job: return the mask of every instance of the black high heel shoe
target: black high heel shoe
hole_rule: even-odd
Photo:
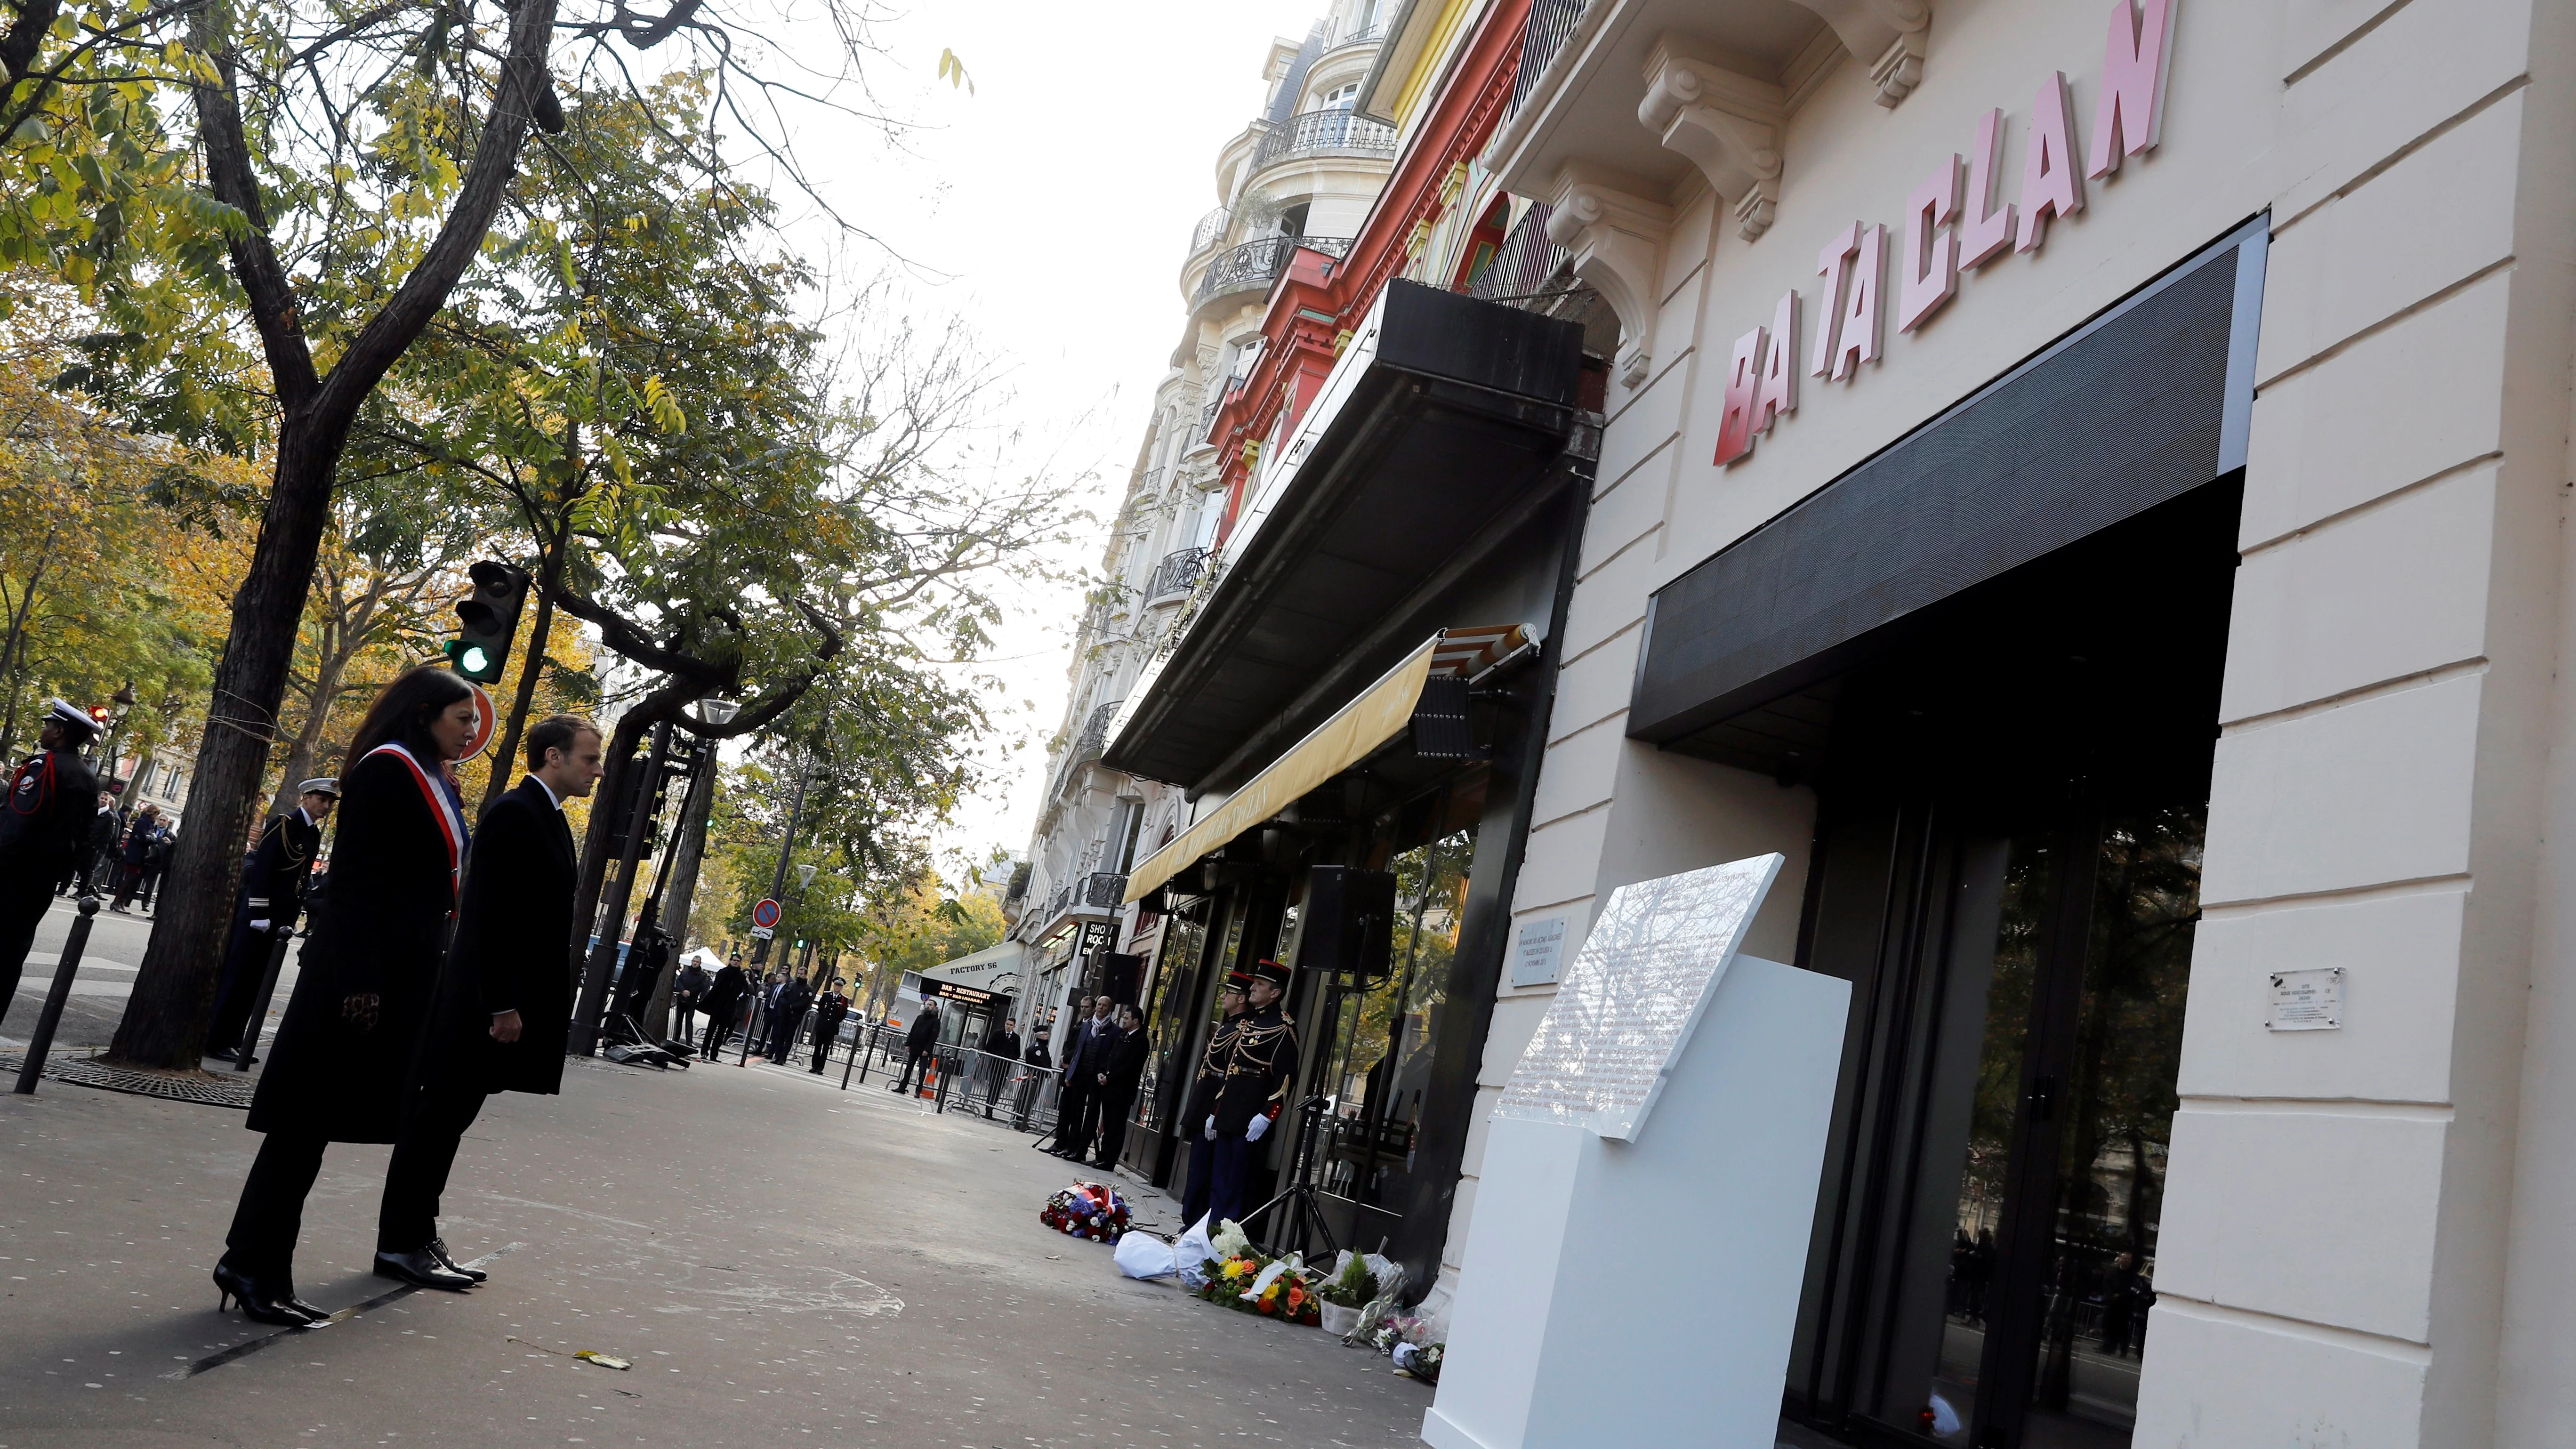
[[[328,1316],[322,1310],[295,1300],[291,1287],[283,1294],[243,1274],[228,1262],[218,1262],[211,1276],[219,1292],[219,1312],[229,1303],[237,1302],[244,1314],[255,1321],[295,1328],[309,1328]]]

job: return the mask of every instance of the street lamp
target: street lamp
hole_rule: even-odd
[[[730,723],[742,708],[737,700],[709,698],[699,701],[699,715],[705,723],[720,728]]]
[[[115,707],[102,749],[104,774],[107,779],[114,780],[118,745],[122,726],[137,700],[130,680],[111,695],[111,702]]]
[[[796,867],[800,892],[810,886],[811,881],[817,872],[817,867],[810,864],[801,864]]]

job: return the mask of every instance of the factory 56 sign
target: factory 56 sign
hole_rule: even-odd
[[[2102,179],[2157,145],[2170,46],[2172,0],[2113,0],[2100,92],[2081,165],[2068,88],[2063,72],[2051,72],[2039,85],[2026,131],[2018,202],[1997,200],[2004,126],[2000,108],[1985,113],[1970,156],[1950,155],[1908,196],[1896,257],[1894,311],[1899,331],[1917,329],[1955,296],[1961,271],[1982,268],[2007,252],[2030,254],[2042,248],[2052,219],[2071,217],[2084,207],[2084,181]],[[1827,381],[1856,378],[1862,363],[1879,361],[1888,308],[1888,226],[1855,222],[1835,233],[1818,253],[1819,309],[1804,372]],[[1800,294],[1793,289],[1779,299],[1768,327],[1757,326],[1735,341],[1731,354],[1714,463],[1726,466],[1750,456],[1756,439],[1797,408]]]

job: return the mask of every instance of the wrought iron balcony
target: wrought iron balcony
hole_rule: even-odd
[[[1113,911],[1122,903],[1127,877],[1124,873],[1092,872],[1075,880],[1075,908],[1099,911]]]
[[[1347,46],[1376,42],[1384,39],[1386,28],[1383,21],[1372,20],[1353,25],[1326,42],[1325,49],[1335,49]]]
[[[1544,203],[1533,204],[1484,270],[1466,288],[1474,296],[1526,306],[1536,296],[1545,291],[1547,283],[1567,261],[1568,252],[1548,238],[1545,228],[1552,209]]]
[[[1108,731],[1121,702],[1114,701],[1097,706],[1091,713],[1058,767],[1050,783],[1048,799],[1056,799],[1076,772],[1085,764],[1100,757],[1104,751]]]
[[[1232,214],[1231,209],[1219,206],[1200,218],[1193,230],[1188,255],[1194,257],[1222,242],[1231,224]]]
[[[1218,297],[1255,291],[1266,293],[1286,267],[1295,250],[1302,247],[1337,258],[1347,255],[1352,239],[1345,237],[1306,237],[1276,236],[1255,239],[1220,253],[1209,264],[1192,299],[1194,307]]]
[[[1344,108],[1305,112],[1289,118],[1262,137],[1251,164],[1254,170],[1307,155],[1329,152],[1353,152],[1392,157],[1398,148],[1395,128]]]
[[[1520,60],[1512,96],[1501,121],[1506,124],[1517,113],[1550,64],[1570,38],[1587,7],[1589,0],[1534,0],[1524,23]]]
[[[1160,561],[1144,593],[1146,603],[1151,604],[1186,595],[1204,574],[1208,550],[1194,547],[1171,552]]]

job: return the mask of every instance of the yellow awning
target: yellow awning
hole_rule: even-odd
[[[1409,726],[1443,635],[1436,634],[1242,787],[1212,813],[1131,870],[1124,899],[1132,903],[1167,882],[1182,869],[1278,812],[1362,759]]]

